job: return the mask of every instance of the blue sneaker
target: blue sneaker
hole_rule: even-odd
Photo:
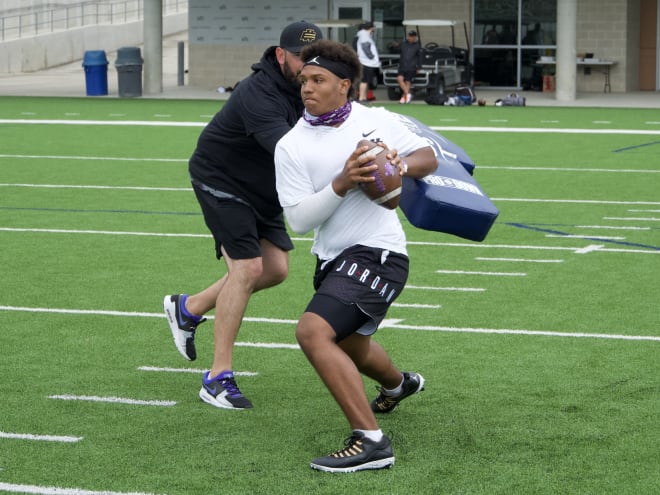
[[[232,371],[225,371],[214,377],[209,380],[209,372],[205,372],[203,376],[202,385],[199,394],[200,399],[205,402],[216,407],[228,409],[249,409],[253,407],[251,402],[241,393],[237,385]]]
[[[197,318],[184,315],[182,308],[188,296],[186,294],[166,295],[163,302],[164,309],[176,347],[180,354],[188,360],[193,361],[196,359],[196,351],[194,342],[195,332],[198,325],[207,320],[202,317]]]

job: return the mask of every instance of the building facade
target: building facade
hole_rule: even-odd
[[[404,38],[403,19],[445,19],[461,21],[454,31],[454,45],[468,48],[475,68],[475,84],[499,88],[541,90],[559,70],[571,71],[571,64],[560,64],[563,52],[570,52],[575,90],[580,92],[658,90],[660,86],[659,52],[660,0],[313,0],[225,1],[189,0],[189,84],[202,87],[231,86],[250,73],[250,67],[261,55],[266,46],[277,44],[278,33],[287,23],[302,19],[317,22],[341,19],[374,21],[379,52],[386,55],[396,51],[396,43]],[[452,44],[451,33],[444,28],[420,28],[421,43]],[[357,26],[325,29],[327,37],[350,42]]]

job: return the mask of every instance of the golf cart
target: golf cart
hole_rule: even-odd
[[[418,20],[404,20],[403,24],[406,31],[415,29],[417,31],[423,54],[422,66],[418,71],[412,83],[412,91],[415,96],[422,99],[442,95],[449,89],[454,89],[459,86],[467,86],[472,87],[473,69],[469,59],[470,48],[469,39],[465,22],[448,20],[420,19]],[[423,43],[421,28],[451,28],[451,45],[440,45],[434,42]],[[400,100],[401,92],[397,79],[398,64],[383,70],[383,83],[387,88],[389,100]],[[456,47],[454,28],[461,23],[465,34],[466,48]]]

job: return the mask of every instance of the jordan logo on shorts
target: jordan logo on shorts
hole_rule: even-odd
[[[356,263],[352,263],[349,265],[346,260],[342,260],[340,265],[335,270],[335,272],[343,273],[365,285],[369,286],[371,290],[375,291],[389,303],[394,298],[396,293],[395,289],[389,289],[389,283],[381,280],[380,276],[376,274],[372,274],[370,270],[366,268],[362,268]]]

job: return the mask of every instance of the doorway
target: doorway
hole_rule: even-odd
[[[641,0],[640,7],[640,58],[639,81],[639,89],[643,91],[652,91],[660,89],[660,0]]]

